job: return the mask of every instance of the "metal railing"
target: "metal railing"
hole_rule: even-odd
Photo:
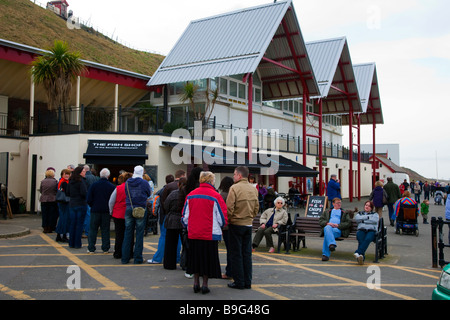
[[[39,109],[35,111],[32,121],[34,135],[88,132],[103,133],[112,132],[135,134],[163,134],[170,135],[176,128],[183,128],[189,131],[191,137],[198,136],[194,131],[194,116],[183,109],[173,110],[160,107],[137,107],[124,109],[120,105],[117,111],[117,131],[115,120],[115,107],[86,107],[82,104],[80,108],[70,108],[54,110]],[[201,136],[203,140],[208,141],[212,140],[220,143],[224,146],[247,147],[247,128],[237,127],[230,124],[219,124],[216,117],[212,117],[209,121],[203,121]],[[281,134],[277,131],[253,129],[253,148],[302,154],[304,152],[302,137],[285,134]],[[0,135],[7,136],[29,136],[28,114],[22,118],[24,122],[12,121],[12,115],[0,114]],[[322,146],[323,158],[350,159],[350,148],[324,141]],[[318,157],[320,148],[318,140],[308,138],[306,144],[306,154]],[[362,152],[360,161],[369,163],[370,154]],[[358,155],[355,150],[352,155],[353,162],[358,160]]]
[[[432,235],[432,267],[437,269],[438,265],[442,268],[450,262],[445,260],[444,255],[444,248],[450,247],[450,243],[446,245],[443,238],[443,231],[444,225],[450,225],[450,220],[445,220],[441,217],[435,218],[437,217],[432,217],[431,221]]]

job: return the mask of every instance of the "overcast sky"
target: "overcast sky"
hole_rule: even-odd
[[[414,170],[428,178],[450,179],[450,140],[446,135],[450,131],[448,106],[450,87],[450,25],[448,21],[450,9],[450,0],[339,0],[317,0],[313,1],[293,0],[294,6],[305,42],[346,36],[353,64],[376,62],[384,119],[384,124],[377,126],[376,134],[377,144],[400,144],[400,165]],[[128,1],[110,0],[68,0],[74,15],[135,48],[167,55],[187,27],[190,21],[244,8],[270,3],[273,0],[190,0],[151,1],[145,0]],[[362,144],[372,144],[372,129],[370,125],[361,130]],[[348,134],[342,143],[348,146]],[[344,132],[348,133],[348,127],[344,127]]]

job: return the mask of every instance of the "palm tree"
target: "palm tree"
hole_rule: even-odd
[[[68,44],[64,41],[56,40],[53,47],[49,48],[49,52],[45,52],[42,56],[37,57],[31,64],[32,67],[31,72],[34,84],[43,84],[48,100],[48,109],[55,110],[62,106],[64,117],[66,117],[65,112],[70,99],[72,88],[72,81],[85,72],[86,68],[80,59],[81,55],[79,52],[69,52]]]
[[[195,120],[200,120],[202,119],[201,110],[197,110],[195,100],[197,97],[197,93],[199,89],[198,85],[191,82],[186,82],[183,87],[182,97],[181,95],[180,99],[181,100],[179,101],[184,102],[188,100],[191,108],[194,115]]]

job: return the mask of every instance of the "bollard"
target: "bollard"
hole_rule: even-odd
[[[437,268],[438,266],[437,259],[438,261],[437,254],[437,222],[436,217],[432,217],[431,222],[431,232],[432,256],[432,266],[433,268]]]

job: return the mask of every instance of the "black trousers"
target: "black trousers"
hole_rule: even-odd
[[[124,239],[125,229],[125,219],[113,218],[115,227],[115,238],[114,255],[113,253],[114,258],[120,259],[122,256],[122,247]],[[134,236],[132,239],[131,248],[131,252],[130,256],[133,256],[134,240]]]
[[[164,252],[163,267],[166,269],[172,270],[176,269],[177,259],[178,251],[177,253],[178,247],[179,239],[182,233],[182,229],[166,229],[166,235]]]

